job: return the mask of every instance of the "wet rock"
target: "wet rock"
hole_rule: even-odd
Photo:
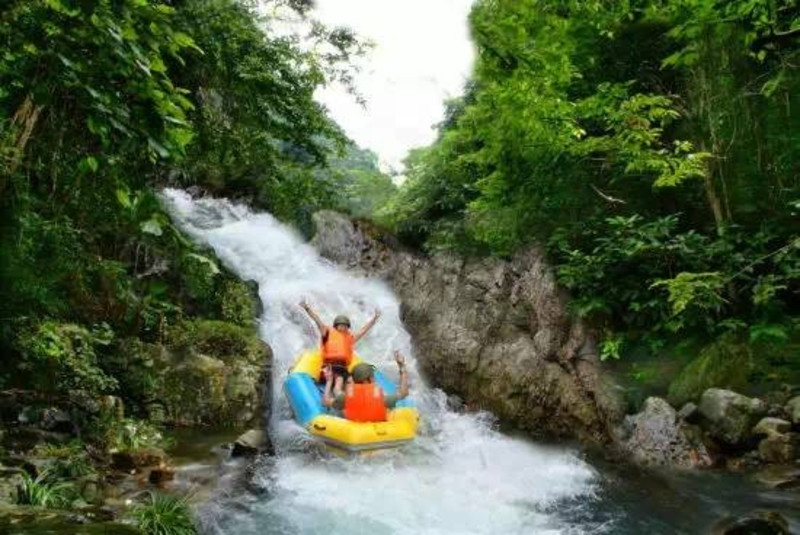
[[[98,504],[102,502],[102,484],[101,477],[96,473],[76,479],[73,484],[80,498],[88,504]]]
[[[756,436],[768,436],[774,434],[780,434],[785,433],[791,430],[791,423],[782,419],[771,417],[767,417],[760,420],[758,424],[753,429],[752,433]]]
[[[783,434],[773,433],[758,443],[758,452],[761,459],[766,462],[771,463],[789,463],[800,457],[800,434],[796,433],[789,433]]]
[[[254,456],[260,453],[271,451],[271,446],[269,438],[266,432],[262,430],[252,429],[239,436],[233,444],[231,455],[233,457],[241,457]]]
[[[243,282],[247,287],[250,293],[253,303],[254,303],[252,312],[254,317],[258,318],[263,315],[264,311],[264,306],[261,300],[259,290],[259,285],[257,281],[251,279]]]
[[[688,423],[696,423],[699,421],[700,415],[697,405],[691,402],[686,402],[677,414],[677,417],[681,420],[685,421]]]
[[[175,469],[166,465],[163,465],[156,468],[152,469],[148,475],[148,481],[152,484],[160,486],[175,479]]]
[[[33,457],[31,456],[13,455],[6,458],[5,462],[11,465],[16,466],[21,468],[34,478],[45,473],[53,470],[57,461],[52,458]]]
[[[760,470],[753,475],[754,479],[760,483],[774,489],[787,490],[793,490],[800,489],[800,468],[783,465],[784,466],[777,465],[768,467]]]
[[[66,433],[74,433],[74,427],[70,415],[65,411],[55,408],[48,408],[43,411],[40,426],[47,431]]]
[[[0,503],[16,503],[17,497],[18,487],[22,484],[24,471],[20,468],[8,468],[4,467],[0,469]]]
[[[744,446],[751,433],[752,428],[766,412],[766,407],[764,403],[757,399],[747,397],[732,391],[719,389],[708,389],[702,395],[699,405],[699,411],[703,418],[704,426],[713,438],[730,447],[739,447]]]
[[[795,396],[786,403],[785,410],[794,425],[800,425],[800,396]]]
[[[724,519],[716,524],[712,529],[712,535],[790,535],[788,522],[783,516],[776,512],[772,511],[755,511],[744,516]]]
[[[744,455],[736,457],[730,457],[725,459],[725,466],[728,470],[737,471],[743,471],[763,466],[763,463],[759,456],[757,450],[747,451]]]
[[[641,413],[626,418],[626,424],[629,429],[629,437],[622,447],[632,459],[639,464],[647,466],[665,466],[681,468],[690,468],[710,466],[711,460],[705,447],[691,431],[690,427],[680,422],[675,411],[664,399],[652,397],[646,400]]]
[[[112,468],[128,472],[154,466],[159,466],[165,463],[166,455],[163,450],[156,448],[147,448],[139,450],[113,453],[111,457]]]
[[[464,259],[447,253],[424,257],[400,249],[391,237],[334,212],[320,212],[314,215],[317,231],[313,243],[322,255],[346,267],[360,269],[369,275],[385,277],[402,300],[401,315],[403,322],[415,339],[419,364],[425,374],[448,393],[458,395],[468,406],[491,410],[500,419],[532,434],[563,438],[577,438],[587,442],[608,443],[625,414],[622,392],[602,371],[594,337],[582,322],[568,313],[566,296],[560,289],[542,250],[533,247],[509,260],[493,259]]]
[[[100,533],[118,535],[141,535],[140,531],[132,526],[119,523],[104,523],[96,529],[89,529],[95,526],[78,527],[82,524],[87,524],[100,520],[92,516],[95,509],[83,509],[79,511],[63,511],[36,507],[0,504],[0,533],[11,535],[81,533]]]

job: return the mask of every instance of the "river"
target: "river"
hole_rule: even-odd
[[[225,200],[195,199],[181,190],[167,190],[162,194],[177,225],[198,241],[209,245],[241,278],[258,281],[264,312],[259,323],[260,336],[274,349],[272,411],[269,424],[277,455],[259,474],[268,490],[264,495],[242,497],[236,507],[199,511],[208,530],[220,535],[317,534],[418,534],[422,535],[489,534],[649,534],[706,533],[713,522],[726,514],[739,514],[763,506],[781,509],[798,527],[800,508],[783,494],[762,489],[742,476],[719,473],[688,474],[643,472],[590,459],[576,447],[540,444],[500,432],[491,414],[450,410],[444,393],[427,385],[417,371],[413,341],[400,320],[398,299],[383,281],[355,276],[325,260],[295,232],[272,217]],[[377,307],[383,313],[380,321],[356,349],[363,358],[376,364],[391,378],[398,378],[391,354],[396,348],[407,354],[412,396],[420,408],[422,423],[418,439],[411,446],[356,458],[342,458],[325,454],[292,419],[280,384],[298,353],[317,344],[316,329],[297,304],[305,297],[325,319],[345,313],[358,329]]]

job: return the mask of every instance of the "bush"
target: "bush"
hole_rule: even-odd
[[[223,360],[241,359],[251,362],[257,362],[262,352],[262,345],[252,329],[239,326],[229,322],[208,320],[185,321],[170,333],[170,345],[180,351],[210,355]]]
[[[113,333],[107,325],[103,324],[90,330],[80,325],[46,320],[28,329],[23,330],[18,336],[16,342],[17,349],[22,355],[23,361],[19,366],[31,375],[33,383],[43,390],[51,391],[83,390],[96,394],[114,391],[117,387],[117,381],[105,373],[98,365],[97,351],[102,347],[109,345],[113,337]]]
[[[226,280],[221,286],[218,297],[220,303],[221,313],[221,319],[242,326],[248,327],[253,325],[256,306],[254,302],[254,298],[246,284],[236,280]]]
[[[154,493],[150,493],[148,501],[134,508],[131,515],[136,521],[139,528],[147,535],[193,535],[197,533],[192,521],[188,504],[185,498]]]
[[[113,452],[121,452],[134,451],[152,447],[161,447],[165,446],[165,439],[162,433],[157,427],[150,423],[145,421],[126,418],[119,420],[115,420],[109,423],[105,433],[105,442],[109,450]]]
[[[55,459],[50,472],[54,477],[67,478],[74,478],[88,475],[95,472],[94,466],[86,453],[84,449],[84,444],[78,440],[73,440],[68,443],[63,445],[47,444],[40,444],[35,447],[32,455]]]

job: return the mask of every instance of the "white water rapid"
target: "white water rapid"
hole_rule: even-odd
[[[269,493],[241,511],[230,514],[215,529],[220,533],[235,535],[299,534],[507,534],[580,534],[589,532],[559,515],[560,505],[593,500],[598,477],[593,469],[568,450],[547,447],[503,435],[495,430],[488,414],[457,413],[447,409],[443,392],[426,386],[416,370],[413,342],[399,318],[399,301],[384,282],[354,276],[323,259],[293,231],[270,216],[224,200],[194,199],[181,190],[166,190],[163,196],[177,224],[197,241],[210,245],[224,262],[242,278],[258,281],[265,312],[260,320],[260,334],[274,350],[272,433],[278,455],[267,476],[273,483]],[[419,406],[423,423],[417,440],[410,446],[349,460],[320,454],[300,427],[290,418],[281,384],[297,353],[318,343],[315,328],[297,305],[304,297],[327,319],[339,313],[348,315],[357,329],[379,307],[383,317],[357,349],[362,357],[377,364],[392,380],[398,378],[391,351],[401,349],[407,356],[411,373],[411,395]]]

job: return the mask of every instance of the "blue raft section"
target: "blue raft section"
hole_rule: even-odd
[[[295,420],[301,425],[305,427],[318,416],[331,413],[327,411],[322,402],[323,385],[316,383],[308,373],[302,372],[291,372],[284,382],[284,388],[294,414]],[[392,395],[396,393],[396,386],[381,372],[376,370],[375,379],[386,395]],[[411,408],[415,406],[412,400],[407,398],[397,402],[396,408],[405,407]]]

